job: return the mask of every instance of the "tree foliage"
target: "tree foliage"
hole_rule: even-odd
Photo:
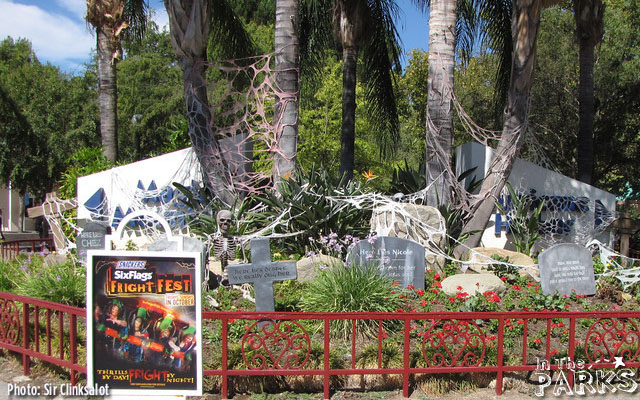
[[[55,187],[55,183],[65,168],[65,160],[75,149],[88,146],[96,146],[99,142],[97,131],[97,108],[95,100],[95,75],[88,71],[84,76],[70,77],[60,73],[57,67],[40,63],[27,40],[7,38],[0,43],[0,176],[3,181],[11,181],[12,187],[23,193],[28,191],[37,196],[41,196]]]

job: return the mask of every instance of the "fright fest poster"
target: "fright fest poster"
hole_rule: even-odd
[[[201,395],[202,389],[200,282],[200,253],[136,252],[91,251],[89,255],[89,265],[94,273],[87,273],[88,297],[87,301],[88,341],[88,378],[90,384],[107,385],[112,393],[132,394],[136,393],[172,395]]]

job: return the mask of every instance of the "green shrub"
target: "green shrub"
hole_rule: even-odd
[[[333,312],[337,313],[354,312],[396,312],[402,306],[401,291],[396,288],[391,280],[381,274],[376,266],[355,264],[349,267],[340,264],[321,271],[316,279],[310,283],[308,288],[302,299],[301,304],[304,311],[311,312]],[[331,332],[334,337],[350,338],[352,326],[350,320],[336,320],[331,323]],[[362,320],[357,323],[356,331],[365,337],[376,337],[378,332],[378,321],[372,320]],[[388,324],[383,324],[389,329]]]
[[[15,259],[11,261],[14,274],[12,281],[15,288],[14,292],[18,294],[64,304],[76,306],[83,306],[85,302],[86,281],[85,274],[85,268],[70,261],[49,267],[43,263],[44,258],[38,255],[21,255]]]
[[[536,206],[530,196],[526,195],[518,195],[508,182],[506,186],[509,192],[511,199],[511,207],[509,208],[498,203],[495,204],[501,214],[505,217],[509,216],[509,227],[513,236],[513,243],[517,251],[526,255],[530,255],[533,246],[539,237],[539,218],[544,206],[544,201],[542,201]]]

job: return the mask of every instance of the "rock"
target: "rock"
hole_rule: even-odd
[[[524,254],[499,248],[491,248],[480,247],[471,249],[470,253],[471,253],[469,269],[478,273],[487,273],[487,264],[491,263],[491,259],[494,254],[504,258],[508,258],[510,264],[521,266],[530,266],[535,265],[535,261],[530,257]]]
[[[207,266],[208,270],[218,275],[222,275],[222,273],[221,262],[212,257],[210,257],[208,261]],[[242,260],[238,259],[232,259],[234,260],[229,260],[228,264],[230,265],[235,264],[243,264]]]
[[[306,282],[314,280],[316,278],[321,267],[325,265],[329,267],[332,266],[342,264],[341,260],[337,258],[322,254],[302,258],[296,263],[297,273],[297,281]]]
[[[465,292],[472,296],[477,293],[483,293],[487,291],[495,291],[496,293],[500,293],[504,292],[506,288],[504,282],[495,275],[488,273],[482,274],[460,274],[452,275],[446,278],[441,282],[443,292],[450,296],[454,296],[459,292],[458,287],[462,287],[462,292]]]
[[[373,211],[371,219],[371,230],[375,232],[377,236],[386,236],[397,237],[412,240],[425,247],[425,255],[426,267],[442,273],[445,263],[445,259],[442,255],[445,249],[446,235],[445,222],[440,213],[435,207],[394,202],[377,208]]]
[[[44,263],[47,267],[51,267],[62,264],[66,263],[68,260],[67,256],[62,254],[56,253],[53,253],[46,255],[44,259]]]

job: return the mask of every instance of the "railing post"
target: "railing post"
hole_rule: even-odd
[[[570,361],[575,362],[575,344],[576,346],[575,339],[575,335],[576,317],[570,317],[570,322],[569,345],[569,353],[568,351]],[[568,381],[569,385],[573,390],[574,384],[575,372],[573,369],[569,369],[568,374]]]
[[[228,321],[226,317],[222,317],[222,359],[221,363],[222,373],[222,381],[221,394],[223,399],[228,399],[228,367],[227,363],[228,361],[227,356],[228,344],[227,339],[228,325]]]
[[[405,317],[405,323],[403,339],[404,343],[403,366],[403,396],[408,399],[409,395],[409,381],[410,353],[410,319]]]
[[[329,320],[326,315],[324,318],[324,372],[323,381],[324,395],[324,399],[330,399],[330,375],[329,371],[330,367],[329,352],[330,351]]]
[[[29,348],[29,304],[23,302],[23,348],[28,351]],[[28,376],[30,373],[30,357],[25,354],[24,353],[22,357],[23,363],[23,375]]]
[[[69,333],[70,337],[70,359],[71,363],[75,365],[77,360],[76,327],[77,322],[77,318],[75,314],[70,314],[70,329]],[[70,374],[71,385],[74,386],[76,385],[76,371],[72,368]]]
[[[499,322],[498,333],[498,340],[497,363],[498,369],[497,373],[496,382],[496,395],[502,395],[503,379],[503,356],[504,334],[504,317],[498,317]]]

